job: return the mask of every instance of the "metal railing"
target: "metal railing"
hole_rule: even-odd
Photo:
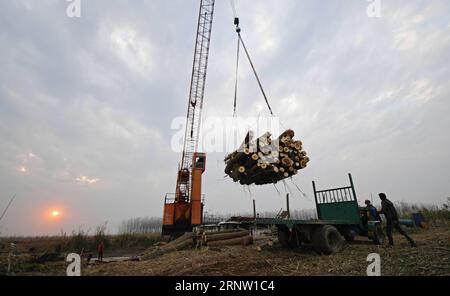
[[[175,193],[167,193],[165,196],[164,202],[165,204],[169,204],[174,203],[177,199],[177,194]],[[202,204],[205,204],[205,194],[202,194],[201,196],[201,200]]]
[[[317,190],[316,187],[315,181],[312,181],[315,199],[316,204],[335,203],[344,202],[357,201],[357,199],[351,174],[349,172],[348,177],[349,175],[350,186],[336,188],[321,190]]]

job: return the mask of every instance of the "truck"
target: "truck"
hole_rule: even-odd
[[[312,181],[315,202],[318,219],[306,220],[302,220],[287,218],[256,218],[255,223],[257,225],[264,226],[271,225],[276,227],[279,242],[283,247],[292,248],[299,247],[303,245],[310,245],[317,253],[324,254],[332,254],[340,252],[345,245],[345,241],[352,241],[358,236],[365,237],[371,240],[375,244],[383,244],[385,239],[384,233],[382,229],[381,221],[373,217],[365,207],[359,207],[353,180],[351,173],[348,174],[350,185],[337,188],[318,190],[316,186],[316,182]]]

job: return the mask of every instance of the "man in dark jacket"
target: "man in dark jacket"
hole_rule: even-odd
[[[392,234],[394,228],[407,239],[410,243],[412,247],[418,247],[414,241],[400,226],[399,221],[398,215],[394,205],[391,201],[389,201],[384,193],[379,193],[379,198],[380,196],[382,206],[381,213],[383,213],[386,219],[387,224],[386,227],[387,234],[389,241],[389,243],[392,247],[394,244]]]

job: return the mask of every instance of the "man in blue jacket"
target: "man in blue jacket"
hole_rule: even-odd
[[[366,209],[370,215],[370,220],[375,221],[380,221],[381,223],[381,217],[379,215],[377,210],[375,206],[372,205],[370,200],[365,200]]]

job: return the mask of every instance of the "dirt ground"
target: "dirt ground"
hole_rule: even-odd
[[[450,275],[450,226],[436,227],[425,230],[409,230],[413,238],[418,242],[418,248],[411,248],[405,239],[399,235],[395,235],[396,246],[392,248],[385,246],[377,246],[363,239],[347,244],[343,252],[331,256],[319,255],[308,249],[286,250],[276,243],[272,246],[267,246],[258,252],[254,246],[240,246],[180,251],[163,255],[155,259],[144,261],[134,261],[84,265],[82,269],[83,275],[92,276],[104,275],[109,276],[122,276],[126,275],[137,276],[158,276],[163,275],[200,276],[204,275],[221,276],[254,275],[258,276],[273,275],[292,275],[296,276],[319,275],[366,275],[367,264],[366,259],[369,253],[380,253],[382,275]],[[64,260],[46,264],[41,270],[17,273],[17,275],[64,275],[66,267]]]

